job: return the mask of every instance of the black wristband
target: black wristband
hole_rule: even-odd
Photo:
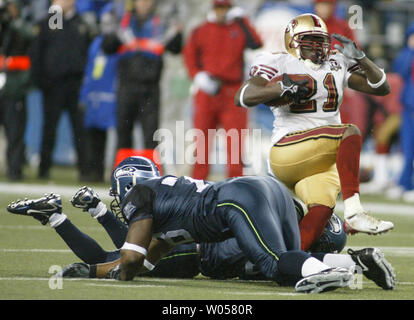
[[[94,265],[90,265],[89,270],[89,278],[97,278],[97,266],[95,263]]]

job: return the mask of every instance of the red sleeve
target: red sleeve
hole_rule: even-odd
[[[260,36],[259,35],[246,17],[245,17],[241,19],[241,25],[243,30],[244,30],[246,37],[246,43],[248,48],[253,49],[257,49],[263,46],[263,43]]]
[[[184,46],[182,53],[183,55],[184,62],[187,68],[190,77],[193,78],[200,71],[199,60],[200,50],[199,45],[196,40],[200,37],[196,34],[200,32],[200,28],[198,28],[192,32]]]

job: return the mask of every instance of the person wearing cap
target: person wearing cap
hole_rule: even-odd
[[[234,97],[243,80],[244,68],[243,52],[247,48],[256,49],[262,46],[262,42],[259,36],[247,18],[242,8],[234,6],[230,0],[215,0],[211,2],[214,9],[208,13],[206,21],[193,30],[186,43],[183,50],[184,61],[190,77],[193,81],[192,91],[194,95],[194,128],[202,130],[204,137],[208,137],[208,129],[215,129],[220,125],[227,133],[227,158],[228,166],[227,177],[242,176],[241,145],[241,130],[247,127],[247,111],[234,106]],[[197,151],[196,161],[191,176],[197,179],[206,179],[209,173],[208,153],[212,142],[207,139],[197,139],[196,145]],[[236,133],[237,142],[229,138],[231,130]]]

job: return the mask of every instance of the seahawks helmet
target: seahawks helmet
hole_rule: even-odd
[[[120,208],[120,204],[129,190],[140,181],[144,181],[155,177],[159,177],[160,173],[157,167],[153,161],[147,158],[139,156],[133,156],[122,160],[113,171],[111,178],[111,183],[110,196],[114,196],[114,200],[110,203],[111,210],[122,222],[123,220]]]
[[[343,228],[343,222],[337,215],[333,214],[328,222],[322,235],[316,242],[312,244],[311,248],[308,250],[311,252],[340,253],[346,245],[347,238],[346,234]]]

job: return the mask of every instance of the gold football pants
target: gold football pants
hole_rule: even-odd
[[[350,125],[344,124],[342,125],[334,125],[319,127],[305,131],[295,132],[287,135],[272,147],[270,154],[270,165],[275,176],[294,192],[307,206],[311,204],[319,204],[334,208],[340,189],[340,182],[336,166],[336,160],[338,149],[345,131]]]

